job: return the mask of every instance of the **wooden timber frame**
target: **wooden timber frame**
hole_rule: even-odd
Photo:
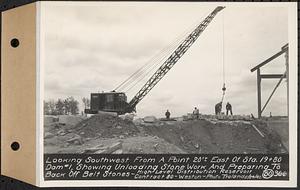
[[[258,111],[258,118],[261,118],[262,114],[272,97],[278,87],[281,83],[284,78],[286,79],[287,83],[287,108],[288,106],[288,101],[289,93],[288,95],[289,87],[288,75],[289,65],[289,54],[288,52],[289,50],[288,43],[281,48],[281,51],[280,51],[264,61],[253,68],[252,67],[251,72],[257,71],[257,91]],[[285,61],[286,71],[282,74],[261,74],[261,67],[262,67],[278,57],[283,54],[285,55]],[[277,83],[266,102],[262,108],[261,104],[261,83],[262,79],[279,79],[278,83]]]

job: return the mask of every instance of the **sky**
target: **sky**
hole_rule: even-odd
[[[91,3],[69,2],[45,2],[45,7],[42,11],[43,32],[44,66],[44,100],[63,98],[74,96],[80,103],[80,109],[83,108],[81,97],[90,97],[90,93],[114,90],[123,81],[154,57],[157,58],[160,52],[178,39],[183,39],[183,34],[185,34],[202,21],[217,5],[198,2],[185,3],[181,2],[95,2]],[[137,115],[141,117],[151,115],[162,117],[168,108],[171,113],[171,117],[180,116],[192,111],[197,106],[202,114],[213,114],[215,104],[221,100],[222,92],[223,76],[227,87],[224,101],[232,104],[234,114],[247,115],[252,114],[257,115],[257,104],[256,73],[251,73],[250,69],[278,52],[288,41],[288,8],[278,6],[249,6],[245,3],[237,4],[221,4],[226,6],[213,20],[193,45],[165,76],[137,106]],[[285,79],[275,93],[272,99],[265,110],[263,115],[287,115],[287,89]],[[285,70],[284,56],[281,56],[262,69],[262,73],[275,73],[282,74]],[[266,100],[279,79],[262,81],[262,105]],[[129,101],[155,70],[153,70],[148,76],[132,89],[126,93]]]

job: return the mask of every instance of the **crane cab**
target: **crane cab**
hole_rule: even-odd
[[[90,102],[90,109],[85,109],[85,113],[88,114],[96,114],[100,111],[111,112],[115,112],[119,114],[123,114],[128,106],[127,100],[127,96],[122,92],[117,92],[111,91],[113,92],[93,93],[91,93]]]

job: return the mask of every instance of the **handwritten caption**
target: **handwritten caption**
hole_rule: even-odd
[[[79,154],[45,154],[44,159],[44,176],[45,180],[118,180],[122,179],[127,180],[288,180],[288,155],[284,154],[276,155],[123,155]]]

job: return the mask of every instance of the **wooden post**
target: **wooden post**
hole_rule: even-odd
[[[261,118],[261,79],[260,72],[260,68],[258,68],[257,71],[257,92],[258,108],[258,118]]]
[[[287,51],[289,51],[288,47],[285,53],[286,69],[286,74],[287,90],[287,116],[289,116],[289,52]]]

